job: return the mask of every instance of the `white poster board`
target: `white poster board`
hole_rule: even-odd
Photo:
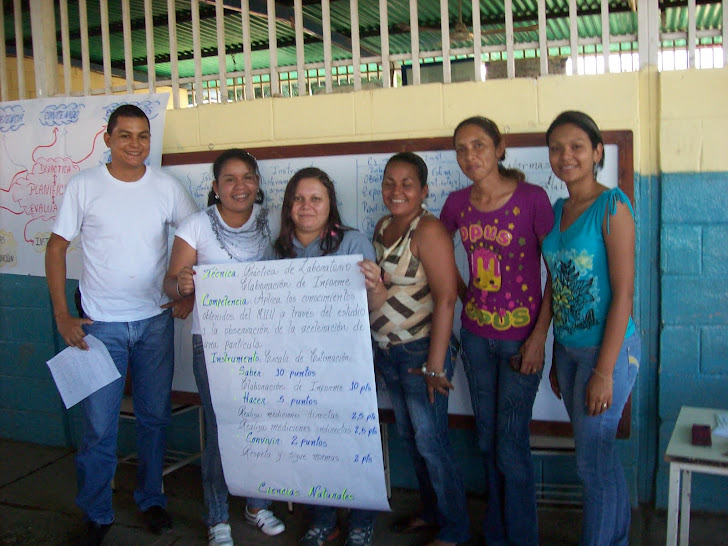
[[[110,155],[103,138],[109,116],[121,104],[135,104],[146,113],[150,121],[152,137],[148,165],[160,167],[165,114],[169,95],[165,94],[119,95],[88,97],[59,97],[8,102],[0,103],[0,273],[45,276],[45,248],[62,201],[67,181],[77,172],[110,161]],[[67,263],[67,277],[76,279],[80,276],[81,252],[75,240],[69,247]]]
[[[358,267],[361,255],[198,266],[196,270],[196,304],[200,320],[212,400],[217,421],[221,457],[228,489],[235,495],[314,504],[389,511],[386,494],[366,294],[363,276]]]

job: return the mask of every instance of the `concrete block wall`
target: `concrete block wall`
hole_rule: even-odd
[[[659,251],[660,227],[659,223],[660,181],[659,176],[635,174],[635,187],[636,245],[636,285],[634,302],[635,316],[639,317],[637,324],[642,340],[642,356],[639,373],[632,391],[632,434],[639,438],[637,449],[622,459],[627,476],[631,470],[637,475],[638,494],[635,498],[642,502],[654,500],[654,474],[658,455],[653,447],[657,445],[658,429],[656,377],[658,373],[659,323]],[[651,479],[643,479],[648,474]]]
[[[5,438],[55,445],[66,445],[66,425],[62,403],[45,362],[57,352],[57,343],[45,278],[13,275],[0,275],[0,375],[0,435]]]
[[[661,292],[661,319],[659,393],[660,434],[658,452],[663,455],[681,407],[685,405],[721,408],[728,408],[728,172],[715,173],[671,173],[662,175]],[[728,511],[728,478],[696,477],[693,492],[693,506],[698,509]],[[661,459],[657,477],[657,500],[659,506],[666,506],[668,467]]]
[[[77,406],[66,411],[54,383],[46,362],[66,346],[56,331],[46,279],[41,277],[0,274],[0,437],[49,445],[78,447],[81,440],[81,423]],[[192,452],[199,450],[199,432],[195,411],[175,418],[168,431],[170,449]],[[125,454],[135,450],[133,425],[125,422],[120,429],[119,452]],[[77,281],[70,280],[66,285],[67,300],[72,303]]]
[[[660,113],[659,118],[661,186],[660,199],[660,323],[658,393],[658,467],[655,479],[657,507],[667,507],[668,466],[662,460],[680,409],[684,405],[721,408],[728,408],[728,153],[728,131],[728,104],[725,100],[728,71],[720,69],[664,72],[660,75],[659,94]],[[692,502],[696,509],[728,512],[728,478],[694,475]]]

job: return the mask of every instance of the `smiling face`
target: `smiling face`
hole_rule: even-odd
[[[321,234],[328,221],[330,209],[330,199],[325,186],[317,178],[302,178],[298,183],[292,200],[291,217],[294,224],[296,237],[304,244]]]
[[[601,143],[594,147],[588,135],[584,130],[573,124],[568,123],[557,127],[552,132],[549,138],[549,158],[552,169],[555,175],[569,185],[583,181],[592,181],[594,177],[594,166],[601,161],[603,153],[603,147]]]
[[[145,173],[144,161],[149,157],[151,136],[149,125],[145,118],[120,116],[111,133],[104,133],[104,141],[110,150],[111,156],[110,170],[115,174],[119,174],[124,179],[130,176],[133,180],[135,174],[141,173],[139,178]]]
[[[213,189],[220,199],[219,211],[224,220],[232,227],[239,227],[250,217],[259,187],[259,179],[254,170],[244,161],[232,157],[222,165],[217,179],[213,183]]]
[[[401,161],[394,161],[389,164],[385,171],[382,184],[382,198],[385,205],[393,215],[407,217],[416,215],[421,211],[422,205],[428,193],[427,185],[422,185],[419,179],[417,170],[414,165]]]
[[[479,126],[472,124],[466,124],[459,129],[454,138],[457,161],[464,174],[471,180],[476,183],[498,174],[498,160],[504,156],[505,148],[503,141],[496,145],[491,137]]]

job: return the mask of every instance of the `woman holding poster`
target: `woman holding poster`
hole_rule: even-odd
[[[366,259],[361,265],[364,276],[368,302],[370,308],[381,304],[386,294],[380,279],[380,268],[373,262],[375,255],[371,244],[361,232],[343,225],[338,211],[336,194],[333,183],[327,174],[318,168],[310,167],[296,172],[287,185],[282,202],[280,235],[265,254],[265,259],[296,258],[360,254]],[[318,546],[336,539],[340,532],[337,522],[337,513],[334,507],[311,505],[312,521],[308,530],[298,544],[306,546]],[[349,529],[345,546],[370,546],[372,542],[374,523],[376,512],[370,510],[352,509],[349,519]]]
[[[270,233],[267,208],[262,206],[264,195],[259,186],[260,176],[256,159],[244,150],[231,149],[222,153],[213,164],[214,179],[208,200],[208,208],[189,217],[176,231],[169,268],[164,280],[164,290],[169,297],[176,300],[191,296],[195,290],[193,265],[255,261],[261,258],[270,241]],[[201,466],[204,498],[208,513],[205,520],[209,528],[209,545],[233,545],[228,517],[228,490],[224,477],[218,442],[217,423],[213,409],[203,347],[203,340],[196,306],[193,316],[193,369],[203,409],[206,431],[206,442]],[[245,519],[267,535],[279,535],[286,527],[269,509],[271,501],[248,497],[245,512]]]
[[[534,471],[531,454],[529,424],[544,365],[544,347],[551,316],[549,303],[542,306],[541,269],[541,242],[552,227],[553,213],[545,189],[525,181],[523,172],[503,166],[507,148],[498,127],[492,120],[478,116],[463,120],[455,129],[453,138],[458,165],[473,184],[450,194],[441,212],[441,220],[452,235],[458,232],[468,257],[470,275],[468,285],[458,278],[458,292],[463,303],[461,332],[462,356],[475,417],[479,448],[484,456],[486,476],[487,507],[483,523],[483,533],[487,544],[537,545],[539,540]],[[545,301],[550,301],[550,289],[547,285]]]
[[[422,207],[428,192],[426,163],[416,154],[405,152],[394,155],[386,164],[382,185],[382,200],[391,213],[378,222],[373,238],[387,299],[380,307],[370,306],[370,324],[375,343],[375,365],[384,378],[392,402],[398,432],[412,457],[424,510],[395,524],[395,532],[412,533],[440,528],[430,546],[444,546],[467,542],[470,536],[464,485],[451,448],[448,429],[448,397],[457,349],[452,337],[452,324],[457,295],[457,274],[451,236],[440,221]]]

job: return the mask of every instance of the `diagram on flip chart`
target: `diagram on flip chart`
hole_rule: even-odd
[[[109,115],[121,104],[135,104],[145,111],[150,120],[153,139],[148,164],[159,166],[161,162],[162,135],[164,128],[164,114],[168,98],[166,94],[94,97],[69,97],[0,103],[0,273],[44,276],[44,255],[46,246],[68,182],[77,172],[110,160],[110,153],[103,140]],[[78,244],[72,241],[68,257],[68,278],[77,278],[80,272],[80,254]]]

